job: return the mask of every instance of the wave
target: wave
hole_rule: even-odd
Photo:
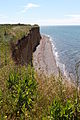
[[[53,55],[54,55],[57,67],[59,67],[63,75],[67,78],[68,78],[68,73],[67,73],[65,64],[61,63],[60,56],[59,58],[59,53],[56,47],[53,39],[50,35],[44,34],[42,34],[48,37],[52,45],[52,47]]]

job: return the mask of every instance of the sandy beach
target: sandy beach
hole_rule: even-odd
[[[57,76],[58,74],[58,70],[55,59],[53,53],[52,48],[51,41],[50,41],[48,36],[42,35],[42,40],[41,38],[40,43],[36,49],[36,50],[33,54],[33,65],[35,69],[37,72],[41,72],[45,74],[45,75],[49,75],[53,74]]]

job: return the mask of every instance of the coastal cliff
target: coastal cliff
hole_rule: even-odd
[[[17,41],[17,43],[11,43],[12,57],[16,64],[24,64],[27,65],[30,61],[32,64],[32,58],[33,52],[37,49],[35,48],[39,45],[41,37],[40,32],[39,26],[33,26],[30,30],[28,34]]]

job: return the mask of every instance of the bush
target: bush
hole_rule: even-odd
[[[80,118],[79,114],[78,113],[76,117],[76,102],[72,103],[72,101],[67,99],[65,103],[63,103],[58,99],[54,99],[54,100],[50,108],[50,119],[53,120],[79,120]],[[79,112],[78,110],[77,112]]]
[[[32,69],[29,65],[27,69],[28,70],[15,69],[15,70],[10,72],[9,77],[7,81],[7,86],[6,91],[3,95],[3,99],[2,99],[0,100],[2,110],[1,108],[0,112],[3,111],[4,115],[4,119],[6,115],[8,119],[14,119],[14,118],[22,120],[26,119],[27,116],[28,118],[28,114],[31,110],[33,106],[35,98],[36,98],[36,82],[34,76],[34,72],[33,67]],[[1,101],[2,100],[2,104]]]

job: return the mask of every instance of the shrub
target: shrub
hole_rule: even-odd
[[[59,99],[56,99],[55,97],[54,101],[53,101],[51,106],[50,107],[50,120],[80,120],[80,103],[77,110],[77,116],[76,113],[76,99],[74,103],[72,100],[68,99],[64,102],[66,103],[61,103],[63,102]]]
[[[61,101],[56,99],[55,98],[51,106],[50,110],[50,114],[51,120],[74,120],[75,114],[75,105],[73,103],[72,104],[70,100],[67,100],[65,104],[61,103]]]
[[[3,95],[2,104],[1,103],[2,110],[0,112],[2,111],[4,112],[4,116],[7,116],[8,119],[14,119],[12,118],[21,119],[23,120],[27,118],[25,117],[28,117],[28,114],[31,110],[33,106],[35,98],[36,98],[36,82],[34,76],[34,72],[33,67],[32,69],[29,65],[27,69],[28,70],[15,69],[15,70],[10,72],[9,77],[7,81],[7,86],[6,91]]]

